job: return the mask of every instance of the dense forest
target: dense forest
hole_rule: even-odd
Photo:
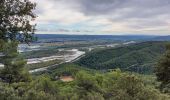
[[[101,50],[91,51],[93,52],[88,53],[76,63],[80,64],[78,65],[84,66],[90,68],[103,70],[106,69],[112,69],[119,68],[122,70],[127,71],[131,71],[145,74],[149,74],[153,73],[153,68],[161,55],[161,54],[165,52],[165,45],[168,43],[166,42],[151,41],[149,42],[145,42],[133,44],[116,48],[112,48]]]
[[[10,84],[10,85],[6,83],[2,82],[0,82],[0,90],[1,88],[0,96],[2,100],[57,100],[110,100],[169,100],[169,99],[168,95],[164,94],[163,94],[153,87],[159,86],[159,82],[156,81],[154,77],[137,74],[134,73],[134,74],[126,72],[121,72],[120,69],[116,69],[112,71],[105,73],[100,72],[84,68],[77,65],[71,64],[63,64],[65,65],[61,65],[56,69],[51,72],[38,76],[32,76],[32,80],[29,81],[31,82],[22,82]],[[64,82],[56,77],[57,76],[70,76],[70,74],[73,78],[73,81],[65,82]]]

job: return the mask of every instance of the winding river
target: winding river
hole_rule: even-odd
[[[27,59],[27,64],[33,64],[45,62],[56,60],[61,60],[63,61],[58,64],[53,65],[45,67],[32,70],[28,71],[31,73],[42,71],[47,70],[47,68],[54,66],[55,66],[65,63],[71,62],[77,59],[78,58],[79,58],[86,53],[84,51],[80,51],[77,49],[72,49],[68,50],[63,50],[69,52],[71,52],[67,54],[62,56],[60,55],[56,55],[47,57],[37,58]],[[0,68],[2,68],[5,66],[2,64],[0,64]]]

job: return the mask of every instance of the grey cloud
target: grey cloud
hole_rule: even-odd
[[[162,26],[166,26],[169,24],[165,21],[170,19],[170,0],[76,0],[79,5],[81,5],[79,9],[78,10],[85,14],[87,16],[103,16],[109,19],[113,22],[130,22],[126,25],[129,27],[139,29],[139,28],[154,27]],[[165,18],[167,19],[159,19],[158,21],[157,17],[164,15],[169,16]]]
[[[127,27],[135,29],[142,29],[147,28],[160,27],[164,27],[168,26],[168,23],[166,21],[152,20],[148,20],[142,21],[144,20],[139,20],[135,22],[134,20],[135,23],[132,22],[127,24]]]
[[[80,5],[81,8],[79,10],[85,14],[88,15],[96,15],[107,14],[113,12],[117,9],[125,7],[124,6],[124,4],[129,0],[77,0],[77,1]]]
[[[111,19],[115,21],[117,21],[132,18],[149,18],[165,14],[169,14],[170,16],[170,0],[50,0],[48,1],[54,4],[59,4],[69,7],[66,9],[73,9],[82,13],[87,16],[103,16]],[[43,13],[43,9],[39,9],[37,12],[39,13]]]
[[[170,21],[170,0],[50,0],[48,1],[54,4],[60,4],[68,7],[65,9],[73,9],[73,11],[77,11],[85,15],[86,16],[92,16],[93,18],[98,17],[105,18],[110,20],[110,22],[122,23],[126,23],[126,26],[130,28],[136,29],[140,29],[156,27],[166,27],[170,24],[166,21]],[[40,10],[37,12],[41,13],[44,12]],[[162,16],[167,16],[165,17],[160,17]],[[50,22],[54,22],[56,21],[52,21]]]
[[[43,28],[39,28],[38,31],[49,32],[62,32],[60,33],[64,32],[68,33],[66,32],[70,32],[73,33],[71,32],[76,33],[87,32],[85,33],[94,32],[89,30],[84,30],[70,29],[63,28],[57,29],[49,29],[51,30]]]
[[[129,13],[130,16],[133,13],[137,14],[135,15],[149,14],[151,15],[155,13],[156,15],[158,11],[160,13],[161,13],[169,11],[170,5],[170,0],[74,0],[80,5],[80,9],[79,10],[85,14],[90,15],[96,15],[109,14],[113,14],[118,11],[118,12],[120,11],[121,13],[121,9],[128,8],[134,9],[133,12]],[[147,12],[147,10],[150,10],[150,12]],[[126,13],[125,11],[124,13]]]

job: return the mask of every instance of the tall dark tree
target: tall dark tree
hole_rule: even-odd
[[[162,82],[161,83],[161,84],[160,88],[165,90],[165,92],[170,92],[170,45],[169,43],[166,47],[166,52],[161,58],[158,63],[155,71],[158,81]]]
[[[34,20],[36,17],[36,16],[33,11],[35,8],[36,4],[28,0],[1,0],[0,3],[0,51],[4,56],[2,57],[0,62],[4,64],[4,68],[1,73],[1,78],[10,83],[14,82],[27,81],[27,78],[25,78],[26,74],[29,74],[24,71],[24,66],[26,63],[23,59],[19,57],[19,54],[17,50],[18,45],[20,42],[24,42],[28,43],[33,40],[33,36],[35,29],[35,25],[31,25],[30,22]]]

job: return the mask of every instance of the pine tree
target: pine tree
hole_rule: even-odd
[[[35,20],[36,16],[33,12],[33,11],[35,8],[36,4],[31,2],[28,0],[1,0],[0,3],[0,54],[1,52],[4,56],[0,59],[1,61],[4,65],[4,69],[1,71],[0,76],[3,80],[9,83],[18,82],[24,82],[29,80],[28,74],[29,73],[24,70],[24,67],[26,63],[20,56],[17,50],[18,46],[19,43],[23,42],[27,43],[31,42],[34,38],[33,36],[35,29],[35,25],[31,25],[30,23],[34,18]]]
[[[161,82],[161,86],[160,87],[161,89],[166,88],[168,89],[166,90],[170,92],[170,44],[166,46],[166,52],[161,58],[158,63],[155,71],[157,78],[157,80]],[[168,88],[169,86],[169,90]]]

